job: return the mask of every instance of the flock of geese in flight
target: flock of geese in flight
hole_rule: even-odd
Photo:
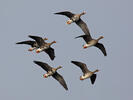
[[[83,12],[79,14],[75,14],[68,11],[62,11],[64,12],[53,13],[59,15],[64,15],[68,17],[70,19],[65,23],[70,24],[75,22],[82,30],[85,34],[83,35],[78,36],[75,38],[83,38],[86,43],[86,44],[83,45],[83,47],[84,49],[89,47],[94,46],[98,48],[99,48],[104,55],[104,56],[108,56],[107,55],[104,45],[101,43],[99,43],[99,40],[105,37],[101,36],[97,39],[93,39],[90,34],[89,30],[86,24],[80,17],[85,14],[87,13]],[[43,37],[29,35],[30,38],[34,40],[22,41],[23,42],[18,42],[15,44],[26,44],[31,46],[32,47],[27,50],[30,51],[36,50],[36,53],[39,53],[43,51],[46,53],[47,53],[51,60],[54,60],[55,56],[55,54],[54,49],[50,46],[55,43],[57,42],[55,41],[50,42],[52,43],[48,43],[45,41],[49,39],[47,38],[41,38]],[[38,65],[47,72],[47,73],[42,76],[45,78],[47,78],[51,76],[55,79],[67,90],[68,90],[67,84],[66,83],[64,79],[57,71],[59,69],[63,67],[61,66],[55,67],[57,68],[52,67],[46,63],[38,61],[34,61],[34,63]],[[84,80],[85,79],[90,78],[92,84],[94,84],[94,83],[96,79],[96,74],[94,74],[100,70],[96,69],[95,71],[90,71],[87,67],[87,65],[81,62],[77,61],[72,61],[70,62],[76,65],[82,70],[83,74],[84,75],[80,76],[80,80]]]

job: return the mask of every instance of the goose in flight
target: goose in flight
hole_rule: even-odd
[[[38,65],[47,72],[47,73],[42,76],[45,78],[47,78],[51,76],[59,82],[65,89],[65,90],[69,90],[68,89],[67,85],[64,79],[57,71],[59,69],[63,67],[59,66],[56,68],[54,68],[50,66],[46,63],[38,61],[34,61],[34,63]]]
[[[89,47],[94,46],[100,49],[104,55],[104,56],[108,56],[107,55],[104,45],[101,43],[99,43],[99,40],[104,38],[105,37],[101,36],[97,39],[93,39],[89,33],[87,34],[89,35],[82,35],[75,38],[83,38],[85,40],[86,44],[83,45],[83,47],[84,49]]]
[[[94,71],[93,72],[89,70],[88,69],[86,65],[87,64],[85,64],[81,62],[76,61],[72,61],[70,62],[76,65],[82,70],[83,74],[84,75],[80,76],[80,80],[84,80],[88,78],[90,78],[92,84],[94,84],[95,80],[96,80],[96,76],[98,75],[94,74],[100,70],[97,69]]]
[[[83,12],[79,14],[75,14],[71,12],[67,11],[62,11],[64,12],[58,12],[53,14],[63,15],[67,16],[69,19],[67,22],[67,24],[70,24],[74,22],[80,27],[85,34],[89,33],[89,30],[86,23],[80,18],[82,15],[86,14],[86,12]]]
[[[26,41],[18,42],[15,44],[26,44],[31,46],[32,47],[28,49],[28,51],[32,51],[39,48],[39,47],[36,41],[28,40]],[[44,38],[43,40],[46,41],[44,40],[48,40],[48,38]]]
[[[49,56],[51,60],[54,60],[55,56],[54,49],[50,46],[55,43],[57,42],[55,41],[54,41],[50,43],[46,43],[43,39],[42,37],[29,35],[30,38],[34,39],[37,43],[39,47],[36,51],[36,53],[41,53],[39,52],[45,51]]]

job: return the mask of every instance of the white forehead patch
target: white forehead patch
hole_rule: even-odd
[[[87,44],[83,45],[86,47],[89,47],[89,45]]]
[[[37,51],[41,51],[43,49],[38,48]]]

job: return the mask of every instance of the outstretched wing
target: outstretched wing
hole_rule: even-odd
[[[95,81],[97,76],[96,74],[93,74],[90,78],[92,84],[94,84]]]
[[[76,61],[72,61],[70,62],[78,66],[79,68],[80,66],[80,68],[84,74],[89,72],[88,68],[87,68],[86,64],[85,64],[81,62]]]
[[[55,54],[54,49],[50,47],[51,48],[46,49],[45,51],[49,56],[51,60],[54,60],[55,56]]]
[[[70,18],[74,16],[75,14],[72,13],[68,11],[65,11],[61,12],[53,13],[55,14],[64,15]]]
[[[87,43],[91,40],[92,40],[91,36],[87,35],[81,35],[74,38],[78,38],[82,37],[85,41]]]
[[[38,65],[43,69],[48,72],[48,71],[52,70],[52,67],[51,67],[46,63],[38,61],[34,61],[34,63]]]
[[[29,41],[31,40],[27,41],[18,42],[15,44],[24,44],[31,45],[33,47],[36,42],[34,41]]]
[[[95,44],[97,45],[93,45],[95,46],[101,50],[104,55],[104,56],[108,56],[107,55],[104,45],[100,43]]]
[[[45,44],[45,43],[42,37],[37,36],[33,36],[29,35],[29,37],[35,40],[39,46],[40,47]]]
[[[86,23],[80,18],[79,20],[75,22],[82,30],[85,34],[85,35],[89,35],[91,38],[89,30]]]
[[[55,73],[52,75],[54,79],[55,78],[67,91],[68,89],[67,85],[64,79],[60,74],[56,72],[57,73]]]

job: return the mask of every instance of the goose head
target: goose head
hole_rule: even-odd
[[[73,22],[70,18],[66,23],[69,25]]]
[[[39,48],[38,48],[36,51],[36,53],[39,53],[43,50]]]
[[[46,78],[48,77],[48,74],[43,74],[43,77]]]
[[[87,44],[84,44],[83,47],[85,49],[89,47],[91,45]]]
[[[82,76],[80,76],[80,80],[84,80],[84,77]]]

